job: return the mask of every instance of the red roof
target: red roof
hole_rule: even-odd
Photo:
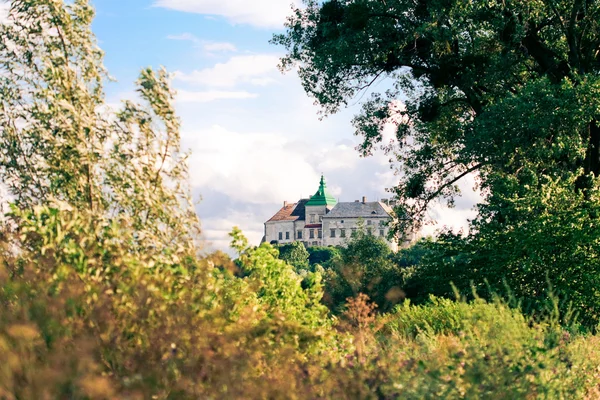
[[[305,225],[305,228],[321,228],[322,226],[322,224],[308,224],[310,225]]]
[[[288,221],[305,220],[305,205],[308,199],[302,199],[297,203],[287,204],[282,208],[270,219],[266,222]]]
[[[266,222],[285,221],[296,221],[300,217],[296,215],[292,215],[296,205],[294,202],[293,204],[289,204],[283,207],[268,221]]]

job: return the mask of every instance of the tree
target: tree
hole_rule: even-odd
[[[299,328],[294,334],[296,341],[301,336],[301,343],[310,343],[321,335],[330,322],[327,318],[326,307],[320,303],[323,294],[321,282],[321,275],[317,272],[307,272],[305,277],[301,277],[294,271],[294,267],[278,257],[278,250],[266,242],[256,248],[250,247],[246,239],[237,228],[231,232],[232,246],[239,254],[238,262],[245,273],[248,284],[255,292],[260,303],[264,305],[269,317],[277,317],[285,321],[291,321]],[[323,346],[322,342],[318,339],[316,344]],[[321,331],[315,335],[315,330]]]
[[[180,150],[179,123],[173,107],[173,93],[169,86],[169,75],[163,70],[156,72],[149,68],[143,70],[137,83],[137,92],[146,104],[142,105],[127,101],[117,113],[105,106],[103,83],[108,77],[102,63],[103,53],[97,46],[90,27],[95,12],[87,0],[78,0],[65,4],[61,1],[47,0],[13,0],[10,4],[9,23],[0,26],[0,165],[0,180],[7,186],[17,208],[32,210],[38,205],[61,202],[99,218],[119,218],[122,224],[130,226],[138,232],[135,240],[140,250],[157,253],[161,257],[171,253],[194,252],[200,228],[189,193],[186,157]]]
[[[470,173],[478,172],[484,189],[494,192],[492,175],[499,172],[515,175],[530,165],[536,173],[557,174],[557,168],[548,168],[559,161],[561,170],[579,175],[578,187],[589,186],[588,178],[600,175],[600,128],[597,122],[599,107],[598,85],[600,28],[596,15],[600,10],[600,2],[591,0],[472,2],[453,0],[414,1],[332,0],[321,2],[305,0],[306,8],[298,8],[288,20],[288,34],[274,36],[274,42],[285,46],[289,52],[280,65],[285,69],[297,65],[305,89],[327,113],[335,112],[355,95],[371,87],[378,79],[389,78],[391,86],[383,93],[374,93],[354,121],[356,132],[365,138],[359,150],[367,156],[382,139],[382,131],[387,123],[396,123],[396,146],[387,149],[396,152],[404,175],[396,190],[407,214],[415,220],[422,219],[430,202],[442,198],[450,201],[457,192],[456,183]]]
[[[271,377],[281,377],[282,365],[295,365],[299,372],[312,350],[334,349],[332,322],[320,300],[319,274],[310,274],[306,290],[291,267],[277,258],[277,251],[267,244],[257,249],[239,247],[241,265],[253,275],[241,280],[225,270],[237,272],[226,254],[217,252],[201,259],[194,239],[200,228],[188,195],[187,166],[179,148],[179,129],[167,72],[143,69],[137,86],[144,105],[125,102],[118,113],[107,110],[101,88],[105,76],[100,53],[90,29],[94,9],[84,0],[12,0],[8,25],[0,27],[0,183],[7,185],[12,198],[10,223],[0,225],[0,360],[13,360],[0,371],[0,398],[111,398],[124,396],[194,398],[233,396],[273,397],[269,394],[246,390],[245,379],[255,388],[257,376],[268,393],[275,393]],[[235,243],[247,242],[238,234]]]
[[[494,292],[517,297],[526,311],[538,314],[553,306],[551,302],[553,295],[561,298],[560,310],[566,314],[573,310],[578,313],[578,321],[588,327],[595,328],[600,320],[600,304],[596,289],[600,283],[600,269],[598,243],[600,239],[600,228],[590,215],[600,215],[600,203],[585,200],[583,194],[575,196],[558,181],[547,185],[542,193],[531,193],[521,198],[518,204],[513,206],[511,213],[523,216],[500,227],[494,223],[479,224],[477,233],[464,237],[448,233],[440,236],[436,242],[428,245],[429,252],[424,256],[405,286],[406,295],[416,301],[428,300],[430,294],[449,297],[454,297],[453,283],[463,294],[472,294],[472,288],[481,296],[491,297]]]
[[[301,270],[309,270],[309,253],[304,245],[300,242],[292,242],[292,243],[279,246],[279,259],[280,259],[293,266],[298,273]]]
[[[585,304],[578,301],[581,310],[600,310],[591,288],[600,272],[598,249],[590,244],[598,239],[598,233],[587,228],[597,226],[600,165],[600,23],[600,1],[586,0],[465,2],[460,0],[331,0],[323,2],[309,0],[288,19],[286,34],[275,36],[274,42],[286,47],[288,53],[281,62],[283,70],[297,65],[305,90],[322,108],[324,114],[335,112],[358,93],[373,92],[353,121],[357,135],[363,136],[360,152],[367,156],[379,145],[395,156],[401,173],[396,192],[400,201],[399,211],[418,227],[426,218],[429,205],[440,200],[452,205],[461,179],[473,173],[485,198],[466,242],[453,240],[449,250],[454,256],[444,259],[445,270],[436,270],[447,281],[459,281],[463,291],[473,275],[481,282],[487,277],[491,286],[502,286],[502,278],[509,278],[514,290],[531,300],[543,296],[539,288],[549,278],[564,295],[582,298],[569,282],[586,282]],[[494,264],[476,256],[476,243],[495,253]],[[391,143],[383,143],[383,130],[390,124],[396,125],[395,138]],[[580,260],[571,258],[571,252],[586,254],[585,268],[573,267]],[[378,93],[374,84],[387,79],[387,84],[377,84],[387,90]],[[527,243],[530,250],[517,250],[514,245]],[[457,260],[468,260],[461,267]]]
[[[324,301],[332,310],[336,311],[345,304],[347,299],[356,296],[361,293],[365,294],[378,306],[380,311],[387,311],[392,306],[399,302],[403,296],[401,291],[402,281],[402,276],[399,270],[392,261],[392,253],[386,242],[380,237],[372,235],[362,229],[357,231],[355,236],[348,242],[346,247],[340,249],[340,257],[332,261],[324,272],[325,290]]]

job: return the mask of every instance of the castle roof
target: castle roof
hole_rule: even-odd
[[[325,218],[365,218],[388,217],[392,216],[393,211],[386,205],[380,202],[340,202],[327,214],[322,217]]]
[[[309,199],[302,199],[297,203],[289,204],[285,205],[270,219],[266,222],[288,221],[305,220],[305,206]]]
[[[320,184],[318,191],[309,199],[305,206],[335,206],[337,203],[336,199],[332,196],[326,191],[326,185],[323,174],[321,177]]]

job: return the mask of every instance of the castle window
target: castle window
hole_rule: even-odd
[[[336,231],[335,229],[331,229],[330,232],[330,236],[331,238],[335,238],[336,236]]]
[[[319,216],[319,222],[322,222],[323,216]]]
[[[384,229],[380,229],[380,235],[381,237],[385,236],[385,232]]]
[[[297,239],[302,239],[302,232],[303,234],[302,230],[298,230],[297,233]]]
[[[373,229],[372,228],[368,228],[368,235],[373,235]]]
[[[286,240],[289,240],[290,238],[290,232],[286,232]]]
[[[321,239],[322,237],[322,231],[320,228],[318,231],[318,238]]]
[[[310,223],[313,224],[315,223],[315,216],[316,215],[312,214],[310,216]]]
[[[310,229],[309,232],[309,237],[310,239],[314,239],[315,235],[314,234],[314,229]]]
[[[352,228],[351,231],[351,237],[356,237],[357,232],[357,228]]]
[[[278,236],[280,241],[281,240],[283,239],[283,233],[281,232],[279,232]]]
[[[371,220],[367,220],[367,225],[372,225],[372,221]]]
[[[346,236],[346,231],[345,229],[341,229],[340,236],[341,238],[345,238]]]

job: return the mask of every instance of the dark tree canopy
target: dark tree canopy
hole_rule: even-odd
[[[372,91],[375,82],[388,77],[388,90],[373,93],[354,120],[357,134],[364,138],[359,150],[366,156],[380,144],[397,157],[401,178],[396,190],[405,211],[418,224],[426,215],[427,206],[433,201],[443,199],[451,203],[458,192],[457,181],[471,173],[476,174],[488,201],[498,192],[506,189],[504,182],[508,177],[516,180],[519,187],[534,188],[545,181],[539,177],[570,179],[574,191],[595,187],[595,179],[600,173],[599,81],[600,61],[600,0],[507,0],[485,1],[446,0],[304,0],[305,7],[298,8],[288,20],[287,33],[274,37],[274,42],[286,47],[288,54],[282,60],[282,69],[297,66],[306,92],[321,106],[325,114],[334,112],[365,91]],[[394,143],[383,143],[382,130],[389,123],[397,124]]]

